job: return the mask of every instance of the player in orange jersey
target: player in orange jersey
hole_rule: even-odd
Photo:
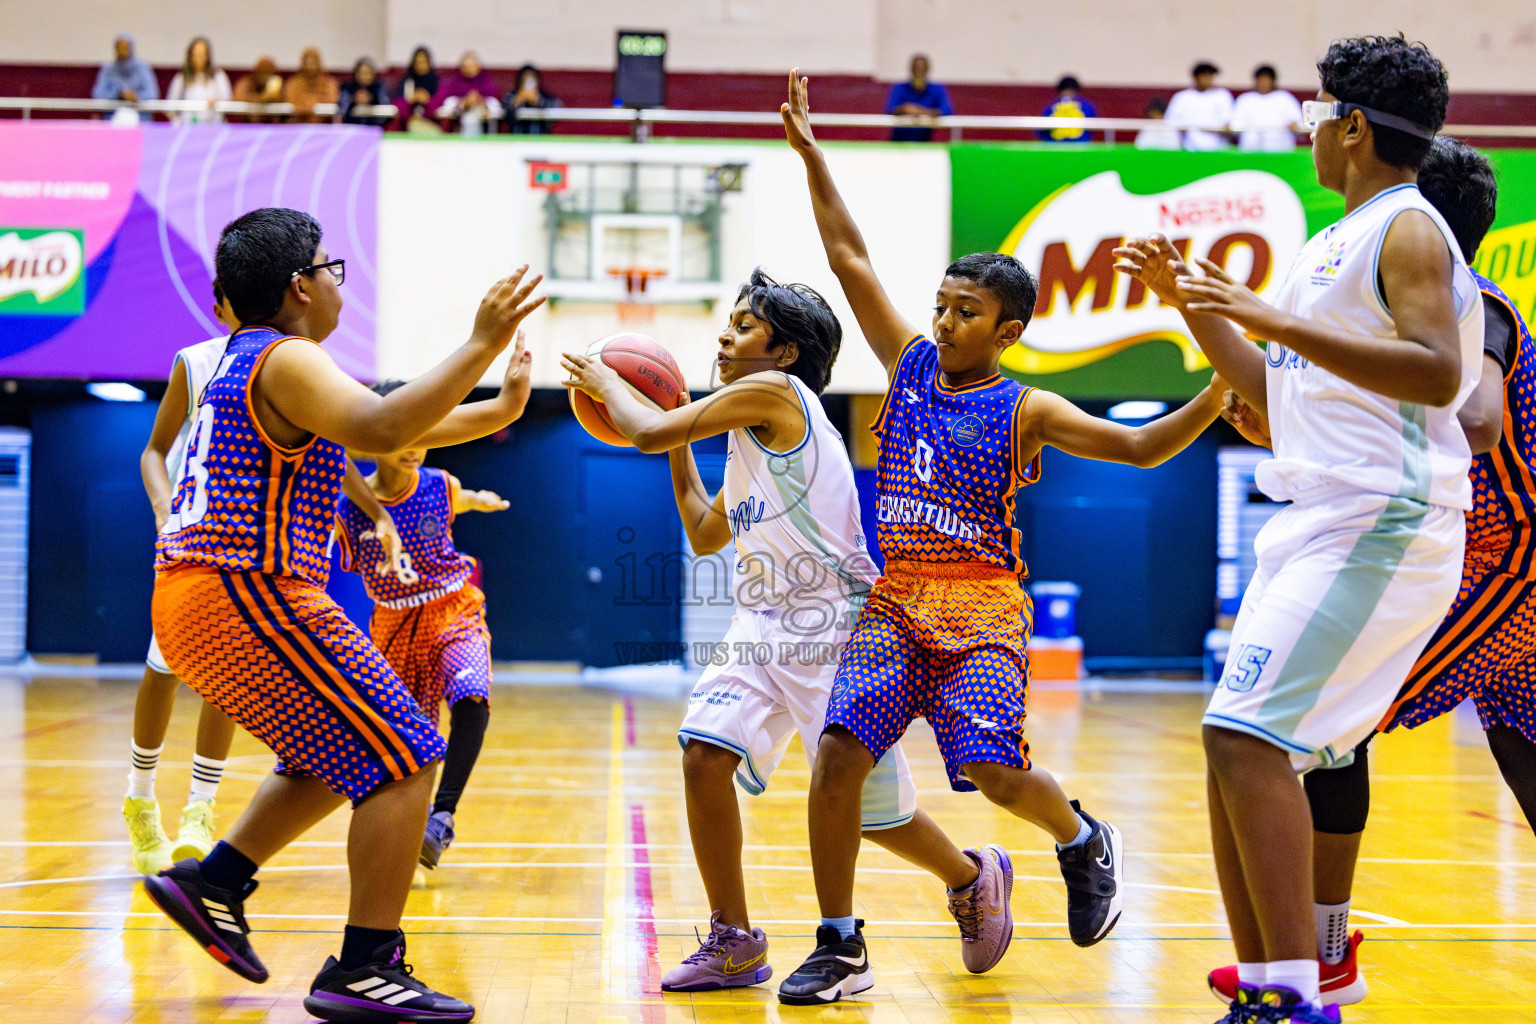
[[[1068,892],[1068,924],[1074,942],[1091,946],[1113,929],[1122,907],[1121,839],[1114,827],[1083,814],[1044,770],[1031,766],[1023,736],[1031,607],[1019,581],[1026,571],[1012,514],[1017,489],[1038,480],[1040,451],[1048,445],[1082,457],[1154,467],[1188,446],[1219,415],[1222,387],[1209,387],[1183,408],[1138,429],[1089,416],[1064,399],[1001,377],[998,360],[1019,339],[1034,311],[1037,282],[1015,258],[995,253],[972,254],[951,263],[938,289],[930,340],[905,321],[886,294],[810,129],[806,81],[793,72],[782,113],[788,141],[805,161],[814,215],[830,262],[865,336],[891,380],[874,432],[879,441],[877,539],[887,563],[842,657],[818,750],[810,795],[810,843],[822,920],[815,953],[780,986],[781,1002],[817,1004],[872,986],[862,933],[852,915],[861,785],[876,761],[920,715],[932,724],[955,791],[975,790],[1053,836]]]
[[[328,543],[345,464],[344,447],[389,452],[419,443],[446,444],[480,435],[495,417],[456,407],[510,342],[520,321],[542,302],[524,269],[494,285],[480,306],[470,339],[436,367],[386,397],[376,394],[344,374],[319,345],[338,324],[345,262],[326,253],[318,223],[299,211],[262,208],[226,225],[215,253],[217,275],[241,326],[200,404],[171,510],[159,542],[153,622],[168,666],[279,755],[279,765],[229,832],[203,861],[185,860],[145,882],[152,900],[214,958],[250,981],[266,981],[267,972],[250,946],[244,909],[259,866],[346,801],[354,804],[347,845],[351,899],[340,959],[329,959],[313,982],[304,1009],[323,1020],[468,1022],[474,1007],[428,988],[407,967],[400,920],[419,851],[434,774],[445,744],[370,640],[325,593]]]

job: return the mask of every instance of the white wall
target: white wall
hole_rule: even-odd
[[[1312,65],[1335,36],[1399,31],[1424,41],[1448,64],[1454,90],[1530,92],[1536,49],[1536,4],[1509,0],[1465,6],[1436,0],[1295,0],[1286,4],[1233,3],[1229,0],[1072,0],[646,0],[458,0],[444,4],[407,0],[271,0],[265,3],[213,3],[208,0],[113,0],[0,0],[0,62],[95,62],[106,58],[114,31],[136,32],[142,53],[154,63],[175,64],[192,34],[210,34],[222,61],[245,66],[264,53],[291,67],[304,44],[320,45],[330,67],[342,68],[364,53],[402,63],[417,42],[427,42],[445,62],[472,45],[494,66],[514,66],[530,60],[549,67],[599,69],[611,68],[616,28],[657,28],[669,31],[669,68],[681,71],[780,72],[797,63],[808,71],[900,77],[913,50],[928,51],[940,81],[1045,83],[1070,70],[1091,84],[1170,84],[1182,81],[1194,59],[1211,58],[1238,84],[1259,61],[1278,65],[1284,84],[1304,89],[1313,83]]]
[[[216,61],[234,67],[249,67],[260,56],[271,56],[282,69],[296,67],[303,48],[318,45],[328,66],[347,69],[359,55],[381,55],[385,42],[385,0],[264,0],[260,3],[211,0],[0,0],[0,63],[99,63],[111,58],[113,36],[122,31],[135,36],[139,55],[156,65],[180,65],[190,38],[202,33],[213,41]]]
[[[536,272],[545,269],[545,237],[537,203],[528,202],[526,159],[625,159],[625,146],[537,141],[490,142],[468,145],[385,137],[379,163],[379,376],[408,378],[428,368],[467,338],[477,304],[492,282],[524,261]],[[759,262],[780,280],[808,282],[827,297],[845,328],[843,351],[834,371],[832,391],[882,392],[885,375],[868,349],[824,259],[798,157],[785,146],[668,146],[671,160],[747,163],[742,213],[727,219],[721,270],[729,293]],[[948,153],[940,149],[900,152],[833,146],[828,161],[859,224],[888,291],[913,323],[926,330],[933,294],[950,252]],[[538,387],[560,386],[559,352],[583,350],[593,341],[624,328],[613,304],[564,303],[536,312],[526,325]],[[708,389],[718,333],[727,319],[728,301],[708,310],[695,306],[662,306],[652,322],[632,327],[659,340],[675,355],[692,389]],[[486,383],[498,381],[505,361],[498,361]]]

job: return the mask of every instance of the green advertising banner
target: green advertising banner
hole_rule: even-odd
[[[74,229],[42,229],[0,227],[0,315],[80,315],[85,308],[84,245],[83,231]]]
[[[1210,367],[1186,332],[1181,317],[1128,278],[1113,272],[1111,251],[1126,238],[1161,231],[1187,256],[1211,259],[1268,299],[1276,294],[1297,252],[1309,237],[1343,215],[1343,198],[1318,186],[1307,148],[1290,154],[1188,153],[1101,147],[952,146],[952,252],[997,251],[1015,254],[1041,281],[1036,313],[1021,343],[1003,355],[1003,369],[1016,378],[1073,398],[1190,397],[1209,381]],[[1536,307],[1536,193],[1513,194],[1512,183],[1535,180],[1536,152],[1506,151],[1492,155],[1503,185],[1498,220],[1479,254],[1478,269],[1499,282],[1525,311]]]

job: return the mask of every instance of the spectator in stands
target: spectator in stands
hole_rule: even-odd
[[[1276,88],[1277,74],[1273,66],[1261,65],[1254,70],[1254,89],[1239,96],[1235,102],[1231,121],[1239,128],[1238,148],[1247,151],[1286,152],[1293,150],[1296,143],[1295,131],[1299,129],[1302,116],[1301,104],[1290,91]]]
[[[516,88],[503,101],[511,120],[510,129],[513,133],[534,134],[550,134],[553,122],[518,117],[519,110],[556,108],[562,105],[559,99],[545,91],[542,84],[542,74],[534,65],[524,65],[518,72]]]
[[[1172,126],[1184,129],[1183,146],[1189,150],[1206,151],[1226,149],[1230,146],[1229,133],[1222,129],[1231,123],[1234,101],[1231,92],[1214,84],[1220,69],[1211,63],[1202,61],[1192,68],[1193,85],[1174,94],[1168,105],[1166,118]]]
[[[1098,116],[1095,105],[1081,95],[1081,85],[1076,77],[1068,75],[1061,78],[1056,86],[1056,99],[1043,110],[1043,117],[1080,118],[1092,118]],[[1081,128],[1064,128],[1038,132],[1040,139],[1055,142],[1085,142],[1089,140],[1089,130]]]
[[[392,115],[380,117],[358,113],[359,109],[373,106],[392,105],[393,101],[386,84],[380,77],[376,67],[370,58],[362,57],[356,62],[351,76],[340,88],[338,104],[344,123],[384,126],[392,119]]]
[[[221,121],[223,115],[212,108],[215,102],[232,100],[233,93],[226,73],[214,64],[209,39],[199,35],[193,39],[187,49],[182,69],[173,77],[166,94],[166,100],[205,102],[208,109],[193,111],[182,111],[171,114],[172,120],[179,124],[211,123]]]
[[[496,121],[501,117],[502,108],[496,83],[491,73],[482,67],[475,51],[466,51],[461,58],[458,68],[450,74],[435,100],[438,106],[437,116],[457,119],[460,132],[466,135],[482,135],[487,120]]]
[[[1149,127],[1139,131],[1134,141],[1134,148],[1146,150],[1178,150],[1182,148],[1181,133],[1176,129],[1169,127]],[[1153,98],[1147,104],[1142,114],[1143,119],[1158,121],[1164,121],[1168,105],[1166,101],[1160,98]]]
[[[891,87],[885,113],[896,115],[941,116],[953,114],[947,91],[942,85],[929,80],[930,62],[924,54],[916,54],[911,59],[909,80]],[[892,141],[930,141],[933,136],[931,127],[899,126],[892,129]]]
[[[322,116],[315,113],[316,106],[320,104],[337,104],[339,100],[339,86],[336,80],[325,72],[320,53],[316,47],[308,47],[302,52],[299,71],[290,76],[283,89],[284,99],[294,106],[292,121],[315,123],[331,120],[330,115]]]
[[[284,85],[282,77],[277,71],[275,63],[271,57],[264,56],[259,58],[251,71],[236,82],[233,95],[234,101],[242,103],[277,103],[283,100]],[[267,115],[246,115],[245,120],[254,123],[272,123],[280,119],[275,116]]]
[[[396,103],[409,131],[439,131],[436,122],[431,120],[435,110],[434,98],[440,87],[440,79],[434,68],[431,52],[424,46],[417,46],[402,80]]]
[[[101,66],[92,90],[92,97],[96,99],[121,100],[132,103],[157,100],[159,96],[158,84],[151,66],[135,55],[133,36],[122,32],[114,40],[114,59]],[[138,118],[143,121],[153,120],[153,114],[139,111]],[[131,120],[132,115],[130,111],[125,119]]]

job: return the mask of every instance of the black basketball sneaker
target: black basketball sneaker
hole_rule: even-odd
[[[1113,929],[1121,914],[1123,901],[1122,860],[1122,840],[1119,832],[1112,825],[1097,820],[1081,811],[1075,799],[1071,805],[1091,827],[1090,836],[1082,845],[1058,851],[1059,865],[1068,889],[1068,922],[1071,941],[1080,946],[1091,946],[1104,938]]]
[[[246,937],[250,931],[243,913],[243,903],[257,888],[258,882],[250,879],[239,893],[214,887],[205,882],[198,860],[188,858],[153,876],[146,877],[143,884],[152,902],[197,942],[214,959],[247,980],[261,984],[268,979],[268,972],[252,949]]]
[[[302,1002],[306,1011],[321,1020],[357,1024],[459,1024],[474,1019],[476,1009],[467,1003],[432,990],[412,977],[413,968],[405,962],[405,937],[398,931],[395,938],[377,948],[368,964],[356,970],[344,971],[335,957],[329,957],[312,984],[311,994]]]
[[[875,982],[862,933],[863,920],[856,920],[854,934],[844,940],[836,927],[820,926],[816,934],[817,948],[806,961],[781,983],[779,993],[779,1002],[791,1005],[816,1005],[833,1002],[846,995],[850,996],[871,988]]]

